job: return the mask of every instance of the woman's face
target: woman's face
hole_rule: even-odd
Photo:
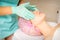
[[[34,25],[36,25],[43,22],[44,20],[45,22],[45,14],[41,12],[37,11],[32,12],[34,13],[35,17],[35,18],[31,20]]]

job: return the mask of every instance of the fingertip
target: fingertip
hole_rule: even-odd
[[[34,19],[35,17],[35,15],[33,15],[32,14],[31,19]]]
[[[31,3],[29,2],[25,3],[28,5]]]

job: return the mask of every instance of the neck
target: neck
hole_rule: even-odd
[[[52,27],[49,25],[48,25],[46,21],[44,21],[38,25],[38,27],[45,37],[46,36],[51,32]]]

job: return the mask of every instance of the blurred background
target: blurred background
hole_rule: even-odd
[[[25,0],[25,2],[32,2],[30,3],[36,5],[38,9],[46,14],[46,20],[48,21],[55,22],[59,23],[58,22],[60,23],[60,11],[59,13],[60,9],[60,0]]]

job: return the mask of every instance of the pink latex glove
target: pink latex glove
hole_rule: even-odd
[[[40,37],[41,34],[39,30],[40,29],[35,28],[34,24],[33,26],[31,22],[22,18],[19,18],[19,26],[22,31],[27,34],[30,35],[38,36],[39,35]]]

